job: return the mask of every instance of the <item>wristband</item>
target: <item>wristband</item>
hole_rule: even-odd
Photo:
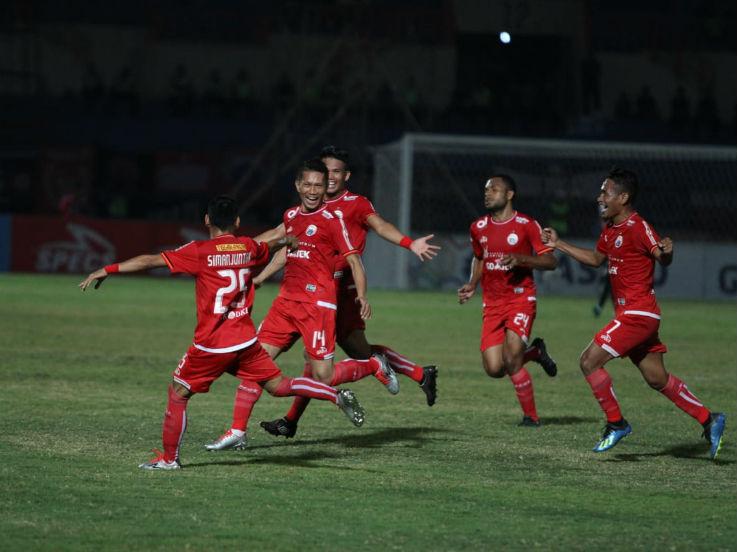
[[[410,237],[406,236],[405,236],[400,240],[399,244],[402,248],[403,247],[407,249],[410,249],[410,247],[413,242],[413,241]]]
[[[113,263],[115,264],[111,264],[104,267],[104,271],[108,274],[117,273],[119,272],[119,263]]]

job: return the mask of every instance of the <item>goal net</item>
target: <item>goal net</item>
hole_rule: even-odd
[[[612,166],[617,166],[636,171],[641,187],[637,209],[663,235],[671,236],[676,242],[737,242],[737,148],[703,146],[525,139],[427,134],[407,134],[399,141],[373,148],[374,174],[372,199],[378,212],[412,237],[435,232],[445,251],[432,264],[423,266],[404,251],[386,244],[374,236],[370,239],[366,254],[367,268],[372,286],[394,288],[450,288],[466,278],[470,256],[468,229],[472,220],[483,214],[483,186],[492,173],[510,174],[517,183],[515,208],[534,217],[543,225],[553,226],[566,238],[586,242],[595,240],[601,228],[595,200],[604,177]]]

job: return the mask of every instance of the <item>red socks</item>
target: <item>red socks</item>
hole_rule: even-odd
[[[378,362],[374,359],[359,360],[348,358],[334,365],[334,374],[331,383],[332,386],[357,381],[375,373],[378,368]]]
[[[702,424],[706,423],[710,416],[710,412],[688,389],[684,382],[670,373],[665,387],[659,391],[675,404],[678,408],[682,410]]]
[[[236,392],[233,415],[232,429],[246,431],[248,423],[253,407],[260,397],[263,391],[260,385],[247,380],[242,380]]]
[[[337,390],[330,386],[313,379],[304,377],[292,378],[285,377],[281,381],[272,395],[276,397],[294,396],[306,398],[313,398],[321,400],[328,400],[337,404]]]
[[[623,418],[615,395],[613,390],[612,381],[607,371],[603,367],[586,376],[587,381],[591,387],[593,393],[605,414],[608,422],[618,422]]]
[[[186,410],[189,399],[179,396],[174,390],[173,386],[170,385],[168,391],[168,403],[164,418],[162,429],[162,439],[164,450],[164,460],[168,462],[178,460],[179,456],[179,448],[187,425]]]
[[[410,378],[420,384],[424,378],[424,372],[423,368],[412,361],[396,352],[388,347],[381,345],[371,345],[372,351],[383,354],[395,372],[401,374]]]
[[[523,366],[520,370],[510,377],[515,389],[516,394],[523,411],[524,416],[528,417],[535,421],[538,421],[538,416],[536,411],[532,381],[530,375]]]

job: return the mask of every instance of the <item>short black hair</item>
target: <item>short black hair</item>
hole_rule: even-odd
[[[516,183],[514,179],[510,175],[504,174],[496,174],[491,176],[489,180],[496,178],[502,180],[505,184],[508,190],[510,190],[516,194],[517,190]]]
[[[209,218],[210,224],[221,230],[225,231],[234,229],[236,220],[238,217],[238,205],[234,199],[226,195],[218,195],[209,201],[207,209],[207,213]]]
[[[637,176],[633,171],[616,167],[610,169],[607,178],[613,181],[620,193],[628,193],[629,197],[628,203],[634,204],[639,191],[639,184]]]
[[[296,181],[302,181],[304,172],[321,172],[324,176],[327,181],[328,175],[328,170],[325,164],[320,158],[316,157],[302,162],[297,171],[296,176]]]
[[[322,159],[329,158],[333,158],[342,161],[345,165],[347,170],[350,167],[349,162],[349,154],[347,150],[337,147],[333,145],[329,145],[322,148],[319,156],[321,160]]]

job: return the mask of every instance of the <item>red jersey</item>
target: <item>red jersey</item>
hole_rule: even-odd
[[[639,214],[634,213],[624,221],[616,225],[608,224],[602,232],[596,245],[596,249],[608,257],[608,272],[611,284],[611,292],[616,315],[623,314],[636,314],[660,318],[660,310],[655,297],[653,282],[655,258],[653,254],[660,239],[658,235]]]
[[[345,225],[341,219],[332,213],[324,205],[314,212],[304,213],[299,206],[290,209],[285,212],[283,218],[286,234],[296,236],[299,241],[298,249],[287,253],[284,273],[279,296],[295,301],[312,303],[336,309],[336,287],[335,274],[338,263],[347,256],[359,252],[352,244]]]
[[[486,215],[473,222],[470,229],[472,247],[475,257],[483,263],[482,276],[481,280],[484,306],[503,303],[522,298],[532,301],[536,300],[536,288],[531,267],[516,267],[511,270],[499,263],[502,257],[512,253],[530,255],[534,252],[539,255],[552,251],[550,247],[543,245],[541,238],[541,227],[534,219],[521,213],[516,212],[511,218],[503,222],[495,222],[490,215]]]
[[[258,243],[248,237],[236,237],[231,234],[225,234],[212,239],[191,242],[175,250],[162,252],[162,256],[172,273],[185,273],[196,277],[195,291],[197,308],[197,324],[194,337],[194,346],[206,352],[223,353],[235,351],[253,344],[256,339],[256,332],[250,314],[255,291],[251,283],[251,267],[265,265],[269,259],[269,249],[265,243]]]

